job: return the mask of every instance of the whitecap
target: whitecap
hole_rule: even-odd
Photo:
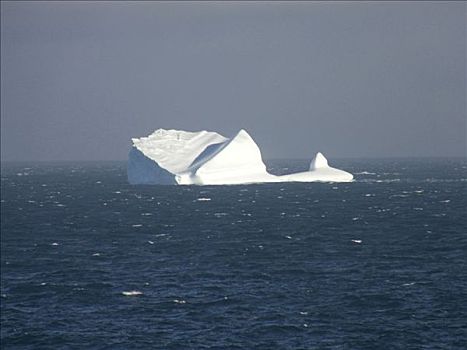
[[[140,291],[134,290],[130,290],[132,291],[124,291],[121,293],[125,296],[136,296],[144,294]]]
[[[150,240],[148,240],[148,243],[152,245],[154,244],[154,242]]]
[[[362,240],[360,240],[352,239],[351,241],[355,243],[360,244],[362,243]]]
[[[196,199],[198,201],[211,201],[211,198],[207,197],[201,197]]]
[[[93,253],[92,256],[100,256],[100,253]]]
[[[286,235],[285,238],[290,239],[292,239],[292,237],[288,235]]]
[[[401,285],[403,286],[411,286],[415,284],[417,282],[409,282],[411,283],[405,283]]]
[[[140,224],[133,224],[132,227],[141,227],[144,225]]]
[[[59,244],[56,242],[54,242],[50,245],[54,246],[58,246]]]
[[[377,180],[374,182],[378,183],[388,183],[399,182],[402,180],[398,178],[395,179],[391,179],[381,180]],[[371,181],[367,181],[369,182],[373,182],[374,181],[369,180]]]
[[[184,304],[187,302],[184,300],[174,299],[173,302],[179,304]]]

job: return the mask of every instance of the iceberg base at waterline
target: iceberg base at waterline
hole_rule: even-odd
[[[229,139],[215,132],[202,131],[198,132],[159,129],[147,137],[133,138],[127,166],[128,180],[130,184],[196,185],[224,185],[281,182],[349,182],[353,180],[353,175],[345,171],[330,167],[324,155],[318,152],[311,162],[308,171],[278,176],[268,173],[262,159],[260,149],[251,137],[245,130],[241,130],[233,137]]]

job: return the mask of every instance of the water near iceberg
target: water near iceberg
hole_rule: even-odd
[[[465,349],[467,342],[467,162],[458,159],[432,160],[350,160],[333,163],[355,174],[356,182],[343,184],[293,183],[208,187],[182,186],[132,186],[127,184],[125,163],[99,163],[2,164],[1,187],[1,349],[402,349]],[[307,161],[278,161],[268,163],[270,172],[277,174],[306,170]]]

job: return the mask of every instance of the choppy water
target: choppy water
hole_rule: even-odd
[[[275,184],[209,187],[130,186],[126,184],[125,163],[106,163],[2,164],[1,191],[1,340],[3,349],[314,349],[465,349],[467,342],[467,163],[461,159],[441,160],[380,160],[333,162],[337,165],[356,174],[356,182],[344,184]],[[271,162],[273,172],[282,173],[306,169],[305,161]]]

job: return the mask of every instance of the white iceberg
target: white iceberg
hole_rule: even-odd
[[[275,182],[348,182],[353,180],[353,175],[347,172],[330,167],[325,157],[321,153],[317,153],[311,163],[308,171],[279,176],[268,173],[262,159],[260,149],[251,137],[245,130],[241,130],[233,137],[229,139],[215,132],[202,131],[198,132],[159,129],[147,137],[134,138],[128,161],[128,180],[130,184],[224,185]]]

